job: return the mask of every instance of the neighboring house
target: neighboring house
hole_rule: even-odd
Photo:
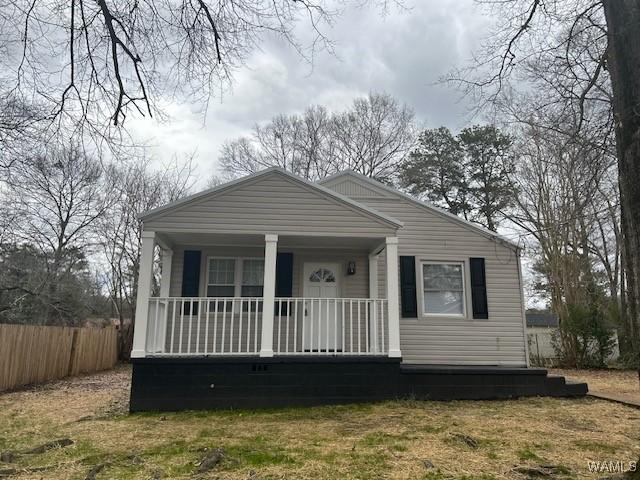
[[[132,410],[279,405],[355,401],[411,395],[432,398],[490,398],[534,394],[583,394],[582,390],[546,376],[546,371],[529,369],[518,246],[500,236],[361,175],[346,171],[313,184],[278,168],[271,168],[186,198],[143,214],[142,250],[133,351]],[[162,270],[160,297],[150,297],[155,245],[161,248]]]
[[[529,350],[529,354],[532,364],[541,366],[546,365],[550,366],[555,364],[557,359],[557,355],[553,346],[553,336],[557,329],[559,324],[557,315],[550,312],[526,312],[527,337]]]
[[[559,320],[556,314],[549,312],[526,312],[527,338],[530,358],[532,364],[542,366],[555,366],[558,362],[558,356],[554,346],[553,340],[558,330]],[[607,361],[613,362],[619,358],[619,349],[617,331],[613,332],[615,343],[613,350]]]

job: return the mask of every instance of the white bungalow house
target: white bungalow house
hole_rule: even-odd
[[[488,398],[530,394],[567,394],[565,382],[553,381],[544,370],[528,369],[528,353],[518,246],[502,237],[369,178],[347,170],[314,184],[278,168],[270,168],[144,213],[141,261],[133,351],[132,410],[324,403],[398,397],[407,394],[437,398]],[[159,296],[151,296],[154,249],[160,246],[162,263]]]

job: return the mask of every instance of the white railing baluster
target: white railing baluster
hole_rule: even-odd
[[[289,349],[289,345],[290,319],[291,312],[290,307],[290,302],[288,298],[286,301],[286,314],[285,312],[286,320],[286,328],[285,349],[286,353],[290,353]]]
[[[345,340],[345,307],[344,300],[340,300],[341,308],[341,345],[342,351],[344,354],[346,349]]]
[[[324,319],[326,341],[325,342],[325,354],[329,355],[329,299],[325,299],[325,315],[323,315]]]
[[[306,326],[308,313],[307,300],[302,299],[301,304],[302,302],[302,310],[301,315],[302,313],[301,324],[302,329],[301,346],[301,352],[303,353],[305,352],[306,332]]]
[[[369,314],[370,307],[366,301],[364,302],[365,318],[365,353],[370,353],[370,349],[371,347],[370,343],[369,330],[369,326],[370,312]]]
[[[348,353],[352,354],[353,352],[353,301],[349,299],[349,307],[350,315],[349,313],[350,333],[350,352]]]
[[[232,353],[233,351],[233,335],[234,337],[235,311],[236,299],[232,297],[231,302],[231,314],[230,318],[229,339],[229,352]]]
[[[385,346],[385,315],[385,304],[382,300],[381,303],[381,335],[382,351],[386,353],[387,350]]]
[[[218,330],[218,299],[216,298],[214,302],[214,327],[213,348],[213,353],[217,353],[217,340],[218,334],[217,336]]]
[[[282,320],[281,301],[280,299],[276,299],[275,304],[277,309],[278,315],[278,331],[277,352],[281,354],[281,350],[282,328]]]
[[[247,320],[246,341],[245,353],[249,353],[250,349],[250,343],[251,321],[251,298],[250,298],[246,300],[247,304],[247,314],[246,318]]]
[[[297,354],[297,335],[298,313],[298,299],[293,299],[294,305],[294,314],[293,318],[294,324],[294,339],[293,352]]]
[[[309,346],[310,352],[313,352],[314,342],[314,301],[312,298],[310,301],[311,308],[310,311],[310,336],[310,344]]]
[[[257,341],[258,339],[258,330],[259,316],[258,318],[259,312],[259,299],[256,299],[255,311],[255,315],[254,342],[254,353],[259,353]]]
[[[361,303],[358,299],[357,302],[357,306],[358,316],[357,320],[358,330],[358,354],[361,354]]]
[[[237,352],[239,353],[243,350],[241,350],[242,328],[243,316],[244,304],[245,300],[240,298],[239,303],[239,310],[238,335]]]
[[[185,304],[185,300],[183,299],[181,303],[180,327],[179,349],[179,353],[183,353],[183,343],[184,335],[183,337],[184,323],[184,316]]]
[[[173,354],[174,352],[175,326],[176,320],[176,307],[177,301],[173,300],[172,318],[171,322],[172,326],[171,328],[170,353]]]
[[[208,354],[208,350],[209,328],[210,306],[210,302],[207,298],[206,301],[206,307],[205,328],[205,333],[204,350],[204,354],[206,355]]]
[[[200,349],[200,339],[201,317],[201,303],[199,298],[197,301],[197,321],[196,342],[196,354],[199,353]]]
[[[334,355],[337,354],[338,350],[338,331],[337,327],[338,319],[338,311],[337,304],[338,300],[334,298],[333,302],[334,306],[334,331],[333,329],[334,335],[334,346],[333,351]]]
[[[378,337],[377,314],[377,300],[373,300],[371,303],[372,311],[372,317],[373,332],[372,334],[374,339],[373,346],[373,353],[376,354],[378,353]]]
[[[191,350],[192,329],[193,317],[193,299],[189,299],[189,323],[188,336],[187,353],[192,353]]]
[[[227,300],[228,299],[224,298],[222,300],[223,304],[222,321],[221,342],[221,353],[225,353],[225,346],[226,320],[227,304]]]

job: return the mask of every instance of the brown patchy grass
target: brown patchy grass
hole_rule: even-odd
[[[264,411],[236,411],[127,414],[130,369],[121,367],[114,371],[54,383],[43,387],[0,395],[0,451],[26,449],[57,438],[69,437],[75,441],[74,445],[38,455],[23,455],[13,464],[0,464],[0,470],[11,467],[23,472],[9,478],[82,479],[94,465],[107,464],[96,479],[148,479],[161,474],[162,478],[271,479],[456,479],[460,480],[528,478],[513,469],[517,466],[553,465],[558,467],[552,478],[578,478],[603,476],[588,473],[588,460],[637,460],[640,453],[640,411],[621,405],[589,398],[571,399],[534,398],[508,401],[478,401],[438,402],[400,401],[381,404],[284,409]],[[209,473],[196,476],[197,463],[207,449],[220,447],[225,451],[225,459]],[[50,467],[40,472],[23,471],[35,467]],[[429,460],[436,467],[425,469],[424,460]]]
[[[628,395],[640,402],[640,384],[637,371],[631,370],[597,370],[555,369],[548,371],[554,375],[560,375],[572,380],[577,381],[587,382],[589,387],[589,392],[597,392]]]

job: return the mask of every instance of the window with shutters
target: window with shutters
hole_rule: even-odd
[[[453,316],[464,317],[466,310],[465,299],[464,262],[429,262],[422,262],[422,279],[423,299],[422,306],[424,315],[449,316]]]

